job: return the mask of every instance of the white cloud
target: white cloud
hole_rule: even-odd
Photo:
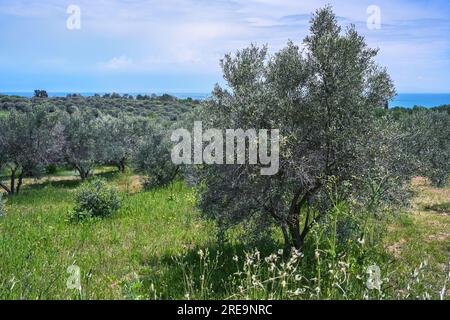
[[[123,55],[119,57],[114,57],[105,63],[101,63],[99,64],[107,69],[114,70],[125,70],[129,69],[134,66],[133,65],[133,60],[124,55]]]

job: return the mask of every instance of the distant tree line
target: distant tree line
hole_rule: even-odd
[[[121,113],[126,113],[130,115],[149,117],[157,117],[172,121],[177,120],[182,114],[190,111],[201,103],[200,101],[189,98],[185,99],[177,99],[176,97],[166,94],[160,96],[154,95],[139,95],[135,96],[127,94],[122,95],[115,93],[105,94],[101,96],[97,94],[93,96],[83,96],[79,94],[69,94],[65,97],[49,97],[47,93],[43,90],[36,90],[34,96],[30,98],[8,95],[0,95],[0,111],[6,112],[10,110],[28,111],[37,105],[46,104],[57,110],[65,110],[70,113],[73,108],[87,108],[94,109],[103,113],[115,116]]]

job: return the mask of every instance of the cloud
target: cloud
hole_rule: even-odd
[[[119,57],[114,57],[105,63],[100,63],[100,65],[107,69],[114,70],[126,70],[132,68],[134,64],[133,65],[133,60],[124,55],[123,55]]]

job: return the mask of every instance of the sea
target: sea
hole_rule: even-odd
[[[430,108],[433,107],[445,105],[450,105],[450,93],[442,93],[438,94],[434,93],[433,94],[427,93],[399,93],[389,104],[390,107],[400,107],[411,108],[415,106],[421,106]]]
[[[399,93],[393,100],[389,102],[389,107],[397,107],[412,108],[415,106],[421,106],[430,108],[433,107],[450,104],[450,93]],[[178,98],[183,99],[190,98],[198,100],[202,100],[211,96],[211,93],[187,92],[172,92],[157,92],[154,94],[160,95],[164,93],[170,94]],[[0,94],[15,95],[26,97],[32,97],[35,92],[0,92]],[[73,92],[48,92],[49,96],[54,97],[64,97]],[[84,96],[92,96],[97,93],[89,92],[79,93]],[[149,94],[151,93],[128,93],[134,96]],[[98,94],[102,95],[106,92],[97,92]]]

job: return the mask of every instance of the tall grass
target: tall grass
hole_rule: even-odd
[[[447,274],[436,274],[434,270],[428,268],[428,261],[423,261],[417,266],[406,268],[401,264],[395,262],[386,252],[383,246],[383,232],[380,232],[384,221],[365,219],[362,233],[356,233],[360,237],[354,239],[350,237],[343,242],[339,243],[338,225],[349,216],[344,216],[342,210],[349,210],[348,206],[340,204],[334,210],[326,225],[317,225],[313,230],[309,241],[302,252],[293,249],[287,254],[281,249],[265,257],[257,248],[239,255],[234,255],[232,259],[235,265],[234,271],[224,280],[224,291],[220,297],[224,299],[289,299],[316,300],[331,299],[335,300],[348,299],[448,299],[445,289],[448,281]],[[181,268],[184,280],[185,297],[191,299],[209,299],[218,295],[213,289],[217,279],[212,275],[219,274],[224,265],[220,263],[224,254],[220,251],[213,254],[207,249],[199,249],[197,264],[189,258],[175,258],[178,268]],[[429,281],[431,277],[441,279],[444,287],[435,286]],[[199,265],[195,271],[193,265]]]

